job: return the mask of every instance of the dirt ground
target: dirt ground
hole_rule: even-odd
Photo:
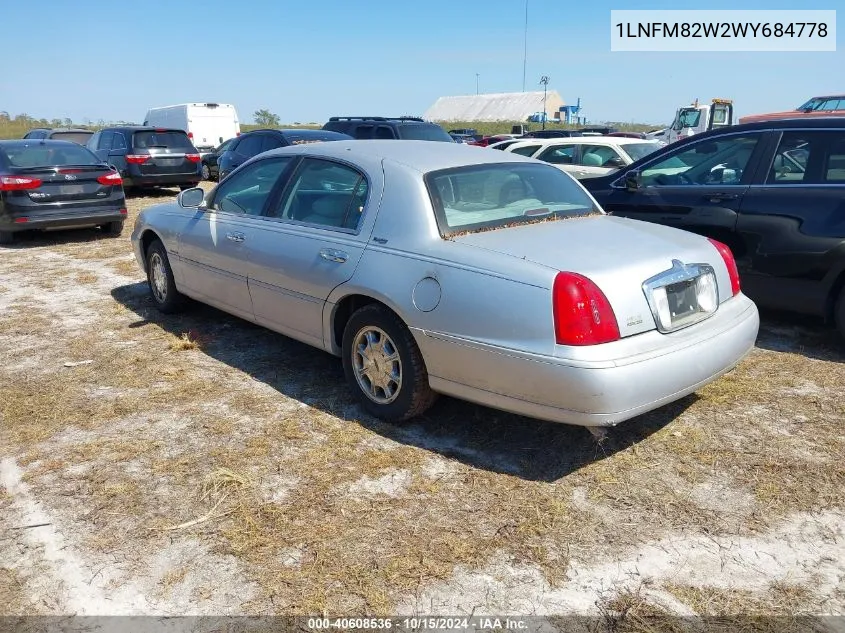
[[[93,230],[28,235],[0,252],[0,614],[161,615],[192,614],[592,614],[636,624],[638,614],[760,615],[845,614],[845,353],[835,334],[819,324],[765,313],[757,348],[735,371],[691,397],[617,427],[603,446],[582,429],[539,422],[444,398],[423,419],[400,427],[383,424],[364,415],[346,389],[338,359],[205,306],[195,305],[181,316],[159,315],[129,247],[130,227],[140,208],[173,199],[174,191],[129,199],[130,218],[123,236],[110,239]]]

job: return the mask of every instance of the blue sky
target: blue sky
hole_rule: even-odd
[[[267,107],[285,122],[324,122],[329,115],[383,115],[420,114],[440,96],[475,93],[477,72],[481,93],[522,90],[525,0],[428,0],[424,2],[324,0],[310,3],[264,0],[186,2],[154,0],[138,3],[79,1],[69,4],[41,1],[4,3],[0,25],[6,60],[0,79],[0,110],[39,117],[141,121],[148,107],[193,101],[234,103],[243,122],[251,122],[254,110]],[[841,0],[816,0],[807,4],[776,0],[690,2],[685,0],[564,2],[560,0],[529,0],[527,90],[536,89],[543,73],[567,104],[581,98],[585,115],[594,121],[607,120],[658,123],[670,121],[676,107],[698,98],[733,97],[738,114],[793,108],[815,94],[845,91],[845,46],[839,33],[836,53],[642,53],[610,52],[610,9],[836,9]]]

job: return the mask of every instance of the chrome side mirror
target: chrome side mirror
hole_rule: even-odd
[[[204,203],[205,192],[202,188],[196,187],[189,189],[180,192],[177,197],[178,204],[183,208],[198,208]]]

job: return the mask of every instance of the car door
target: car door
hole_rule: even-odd
[[[120,171],[125,170],[127,165],[126,156],[128,148],[124,131],[118,130],[113,133],[107,155],[107,161],[114,166]]]
[[[747,132],[721,135],[685,144],[655,158],[653,162],[643,165],[639,173],[639,187],[627,189],[625,173],[615,180],[600,202],[606,211],[613,214],[673,226],[725,241],[734,235],[739,209],[762,151],[762,133]]]
[[[368,236],[361,234],[359,229],[364,213],[375,212],[380,201],[381,183],[374,183],[356,168],[348,164],[315,157],[306,157],[298,165],[277,205],[269,211],[267,222],[250,246],[250,264],[249,285],[256,322],[310,344],[323,347],[322,313],[326,300],[333,289],[351,278],[363,253]]]
[[[109,150],[110,150],[114,132],[110,130],[103,130],[98,133],[99,135],[94,151],[98,158],[105,162],[109,162]]]
[[[274,157],[256,161],[224,181],[212,192],[206,208],[202,208],[179,230],[178,249],[181,283],[189,294],[205,302],[247,319],[254,320],[252,305],[247,281],[249,266],[248,253],[264,222],[262,215],[273,195],[284,171],[293,161],[293,157]]]
[[[845,268],[845,130],[788,130],[773,134],[772,145],[775,149],[760,166],[753,182],[743,198],[736,229],[739,242],[734,247],[746,293],[762,305],[814,314],[823,314],[834,283]]]

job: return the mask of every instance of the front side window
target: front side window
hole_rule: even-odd
[[[580,157],[579,165],[594,167],[619,167],[625,164],[625,162],[614,148],[606,145],[588,145],[586,144],[582,146],[581,159]]]
[[[537,156],[538,159],[552,164],[573,164],[575,160],[575,145],[555,145],[544,150],[541,154]]]
[[[487,230],[545,220],[555,220],[597,213],[601,213],[589,196],[573,179],[558,169],[541,163],[505,163],[461,167],[431,172],[424,177],[430,195],[441,234],[445,237],[458,232]]]
[[[113,139],[114,133],[113,131],[102,131],[99,140],[97,149],[105,150],[109,150]]]
[[[215,191],[211,209],[222,212],[255,216],[261,215],[272,190],[282,174],[292,161],[293,157],[278,157],[258,161],[240,170],[224,180]]]
[[[715,185],[740,184],[753,152],[759,139],[759,134],[723,137],[715,140],[705,140],[682,147],[644,168],[641,172],[641,181],[644,186]]]
[[[369,184],[363,174],[349,166],[324,159],[306,158],[302,162],[293,177],[285,195],[280,202],[279,207],[273,215],[283,219],[329,227],[355,230],[358,226],[366,204]]]
[[[679,115],[674,129],[679,130],[686,128],[696,128],[699,124],[701,115],[701,111],[697,109],[687,109],[681,111]]]

